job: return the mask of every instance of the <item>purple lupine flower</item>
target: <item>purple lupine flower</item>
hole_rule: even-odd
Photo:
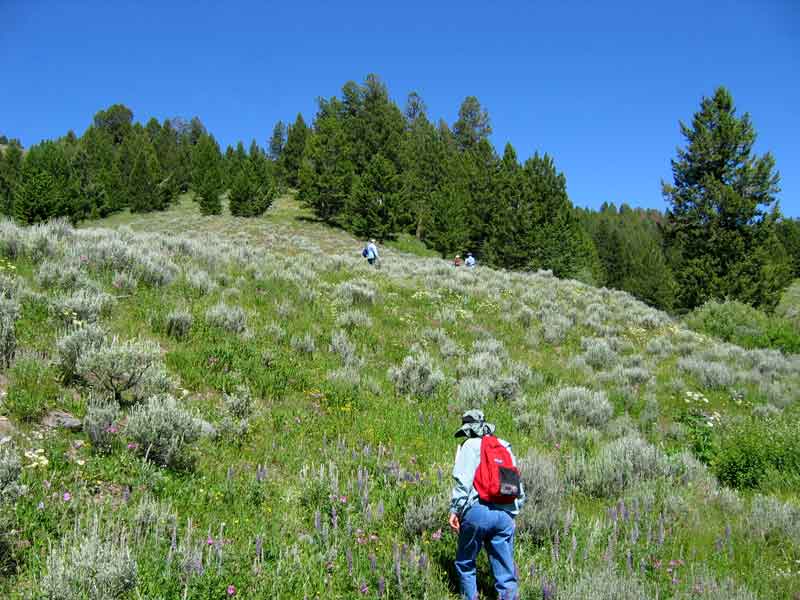
[[[378,593],[378,597],[382,597],[384,593],[385,589],[385,581],[383,576],[381,576],[378,580],[377,587]]]
[[[352,577],[353,567],[353,559],[352,552],[350,548],[346,548],[346,559],[348,567],[348,572]]]
[[[665,540],[665,528],[664,523],[663,512],[659,518],[659,524],[658,522],[659,527],[658,536],[658,546],[663,545]]]
[[[228,466],[226,477],[227,481],[231,481],[233,478],[234,474],[234,470],[232,466]]]
[[[370,553],[369,556],[370,569],[373,573],[376,571],[377,567],[377,561],[376,557],[374,553]]]
[[[543,579],[542,584],[542,596],[543,600],[551,600],[554,596],[554,590],[551,583],[547,579]]]
[[[536,568],[535,563],[531,562],[529,569],[529,575],[531,579],[535,578],[536,572]]]
[[[634,525],[631,531],[630,540],[631,540],[631,544],[635,545],[638,541],[640,532],[639,531],[638,522],[634,522]]]
[[[321,530],[321,515],[319,511],[316,511],[315,514],[314,520],[315,528],[318,532]]]
[[[395,561],[394,567],[396,578],[399,586],[401,583],[401,565],[399,561]]]
[[[730,524],[726,524],[725,529],[725,540],[726,542],[730,542],[732,532]]]
[[[263,560],[263,541],[261,535],[256,536],[255,543],[255,547],[256,559],[260,561]]]
[[[560,542],[560,538],[558,529],[556,529],[553,543],[553,547],[552,549],[553,553],[554,561],[558,561],[559,559]]]
[[[422,553],[419,558],[418,563],[419,569],[422,570],[426,570],[428,565],[428,557],[423,553]]]
[[[626,554],[626,565],[629,573],[632,573],[633,571],[632,555],[630,550],[628,550]]]
[[[362,580],[362,581],[359,587],[359,590],[362,595],[366,595],[367,594],[369,590],[368,586],[366,582]]]
[[[129,501],[130,497],[130,489],[127,485],[123,491],[123,501],[127,503]]]
[[[331,517],[332,527],[334,530],[337,529],[338,525],[338,515],[335,506],[331,506]]]
[[[367,522],[371,522],[372,520],[372,511],[371,506],[367,505],[365,511],[365,518]]]
[[[384,501],[380,500],[377,507],[377,515],[379,519],[382,519],[385,511],[383,502]]]

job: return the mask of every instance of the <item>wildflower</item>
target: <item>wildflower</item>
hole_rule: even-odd
[[[113,425],[108,426],[105,431],[108,433],[114,434],[118,433],[118,429],[117,426],[112,424]]]
[[[37,509],[40,510],[44,510],[45,506],[43,501],[40,501],[37,506]]]
[[[72,498],[70,492],[64,492],[62,498],[64,502],[69,502]]]
[[[236,590],[235,586],[231,584],[227,588],[227,594],[228,596],[232,596],[236,595]]]
[[[441,539],[442,535],[442,529],[440,528],[431,535],[431,538],[433,541],[437,541]]]
[[[134,442],[131,442],[127,444],[128,451],[129,450],[134,450],[138,448],[138,444]]]
[[[343,496],[345,495],[339,497],[339,501],[343,504],[346,504],[347,502],[347,496]]]
[[[360,584],[359,590],[362,595],[366,595],[367,594],[369,590],[368,586],[366,582],[362,581],[361,586]]]

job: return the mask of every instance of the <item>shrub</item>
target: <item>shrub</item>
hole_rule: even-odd
[[[357,349],[354,343],[349,340],[347,333],[343,330],[337,330],[332,335],[330,347],[330,351],[340,356],[345,365],[359,365],[360,361],[357,355]]]
[[[71,383],[77,376],[77,364],[78,358],[92,349],[100,348],[105,341],[106,333],[104,329],[97,324],[89,323],[66,334],[58,340],[56,345],[57,363],[64,383]]]
[[[610,567],[585,572],[580,578],[569,580],[563,589],[559,591],[558,600],[597,600],[601,599],[626,600],[640,600],[650,597],[635,577],[623,574]]]
[[[368,328],[372,327],[372,321],[368,314],[361,310],[355,309],[352,309],[341,312],[337,317],[336,322],[338,326],[350,329],[359,327]]]
[[[136,587],[138,570],[127,543],[127,535],[119,532],[102,532],[96,517],[89,531],[84,533],[78,530],[66,536],[57,547],[51,547],[47,560],[47,571],[40,583],[42,597],[48,600],[111,600],[124,597]]]
[[[502,362],[495,353],[482,351],[469,355],[465,363],[460,364],[458,370],[460,374],[475,377],[494,377],[498,375],[502,369]]]
[[[206,319],[212,325],[233,333],[241,334],[245,332],[247,328],[247,318],[246,314],[242,308],[235,306],[230,306],[222,302],[218,303],[206,311]]]
[[[88,405],[86,414],[83,420],[83,429],[92,442],[92,447],[99,452],[107,452],[111,450],[115,438],[118,432],[117,422],[120,416],[120,408],[117,402],[106,399],[93,398]]]
[[[19,456],[14,448],[9,446],[4,445],[0,447],[0,504],[13,502],[27,491],[26,487],[18,483],[22,468]]]
[[[770,316],[760,310],[737,301],[728,301],[724,302],[710,301],[689,314],[686,319],[687,325],[694,330],[746,348],[774,348],[789,353],[800,353],[800,331],[791,320],[776,315]]]
[[[344,305],[371,305],[375,303],[376,297],[376,290],[369,282],[360,280],[354,281],[345,281],[339,284],[335,291],[335,295]]]
[[[84,288],[75,291],[68,295],[57,296],[52,302],[53,310],[67,322],[96,322],[110,307],[114,300],[109,294],[91,289]]]
[[[145,538],[150,534],[155,535],[157,539],[163,536],[169,535],[173,529],[177,526],[177,515],[169,503],[159,501],[151,496],[145,495],[141,500],[136,508],[134,520],[139,538]]]
[[[16,331],[16,323],[20,314],[20,308],[18,303],[11,298],[4,296],[0,296],[0,367],[5,368],[10,367],[16,353],[17,346]]]
[[[249,388],[245,386],[240,385],[231,393],[223,392],[223,404],[225,415],[223,418],[220,429],[226,435],[234,439],[238,439],[247,434],[249,427],[249,420],[253,413],[253,399]]]
[[[520,533],[526,534],[539,541],[549,539],[551,535],[558,526],[563,493],[563,484],[557,470],[555,463],[547,457],[531,449],[519,463],[523,487],[526,497],[525,506],[516,519],[517,528]]]
[[[730,386],[734,384],[736,380],[735,375],[731,369],[723,363],[707,361],[693,357],[685,357],[678,360],[678,369],[683,372],[689,373],[694,376],[701,385],[707,389],[722,389]]]
[[[206,271],[191,269],[186,274],[186,280],[189,287],[202,293],[207,295],[216,289],[217,285]]]
[[[168,335],[176,339],[182,339],[187,336],[193,324],[193,318],[190,312],[184,309],[175,309],[169,313],[167,317],[166,330]]]
[[[584,351],[583,357],[586,362],[595,369],[606,369],[616,364],[619,358],[616,352],[611,348],[606,340],[598,338],[583,338],[581,344]]]
[[[138,451],[157,464],[172,468],[186,467],[191,461],[190,453],[191,445],[200,437],[201,427],[196,418],[180,407],[172,396],[152,396],[146,403],[138,405],[131,410],[126,430],[128,435],[138,446]]]
[[[758,488],[766,478],[774,473],[790,482],[800,476],[800,424],[795,420],[749,418],[730,423],[721,428],[717,431],[711,463],[713,471],[721,483],[736,488]]]
[[[133,275],[125,271],[120,272],[115,272],[112,281],[112,285],[115,289],[128,292],[131,292],[137,288],[138,284],[138,280]]]
[[[290,341],[290,345],[295,352],[307,354],[312,354],[316,349],[316,342],[313,336],[310,332],[306,332],[303,336],[293,336]]]
[[[444,376],[440,369],[435,367],[430,357],[425,352],[418,352],[405,357],[400,367],[391,367],[388,372],[389,379],[393,382],[398,393],[403,394],[427,397],[432,395],[438,386],[444,382]]]
[[[448,506],[447,498],[441,495],[437,495],[413,502],[407,503],[403,521],[404,528],[407,534],[411,536],[417,536],[427,531],[441,528],[443,523],[447,522]]]
[[[573,326],[573,321],[557,313],[546,312],[542,318],[541,322],[543,339],[550,344],[558,344],[562,343]]]
[[[753,497],[749,519],[751,527],[758,535],[768,538],[776,536],[782,536],[796,544],[800,543],[800,508],[771,496],[759,495]]]
[[[157,343],[144,340],[130,340],[122,342],[115,338],[98,347],[89,347],[77,360],[76,371],[89,385],[99,392],[111,394],[117,402],[136,402],[151,394],[166,391],[170,383],[161,361],[160,348]]]
[[[604,392],[590,390],[584,387],[567,387],[558,389],[550,399],[550,413],[555,417],[565,417],[580,425],[602,428],[606,425],[613,415],[613,409]]]
[[[6,409],[12,414],[26,421],[32,421],[41,417],[47,409],[58,396],[60,389],[55,370],[38,357],[30,355],[19,358],[9,371],[9,380],[8,393],[4,402]]]
[[[667,457],[658,449],[637,436],[626,436],[604,445],[593,459],[587,459],[585,455],[580,454],[572,456],[568,465],[567,479],[586,493],[597,497],[612,497],[618,495],[628,486],[639,482],[670,475],[672,471],[671,465]]]
[[[457,388],[457,396],[460,406],[465,407],[470,407],[481,406],[493,397],[492,381],[487,379],[471,377],[467,377],[459,380]]]

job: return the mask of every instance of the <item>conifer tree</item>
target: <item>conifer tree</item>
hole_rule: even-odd
[[[120,145],[131,131],[133,116],[133,112],[127,107],[121,104],[114,104],[107,109],[99,111],[95,114],[93,123],[95,127],[107,132],[115,145]]]
[[[192,147],[192,188],[196,194],[196,198],[200,206],[201,213],[205,215],[220,214],[222,210],[222,206],[220,198],[223,186],[221,164],[221,157],[218,145],[211,135],[205,134],[198,138],[197,144]]]
[[[395,229],[396,205],[400,188],[400,182],[393,164],[380,154],[373,157],[363,175],[355,177],[350,195],[347,200],[343,219],[349,230],[360,237],[374,237],[382,241],[393,236]]]
[[[480,103],[475,96],[467,96],[459,108],[458,119],[453,126],[453,133],[456,141],[460,149],[467,150],[477,145],[481,140],[485,140],[492,132],[489,116],[487,111],[481,107]]]
[[[275,125],[269,141],[269,155],[270,159],[276,162],[280,160],[286,143],[287,130],[285,125],[280,119]]]
[[[155,149],[147,134],[138,136],[135,142],[138,147],[134,157],[126,187],[128,192],[129,204],[131,212],[147,212],[164,209],[168,203],[162,184],[163,180]]]
[[[287,140],[281,156],[281,167],[284,174],[289,185],[297,187],[299,184],[299,174],[306,146],[309,131],[302,115],[298,113],[295,123],[288,129]]]
[[[672,162],[673,184],[663,184],[663,194],[670,207],[667,213],[666,239],[679,290],[678,303],[681,309],[690,309],[711,298],[732,298],[769,308],[776,303],[781,289],[789,280],[790,268],[775,236],[774,224],[778,217],[776,195],[779,191],[779,178],[774,159],[770,153],[757,158],[752,151],[756,135],[748,113],[737,117],[732,95],[721,86],[711,98],[703,98],[690,126],[681,123],[681,131],[686,139],[686,147],[678,149],[677,157]]]
[[[21,174],[23,161],[23,153],[18,143],[12,143],[0,152],[0,214],[11,216],[13,213],[13,207],[14,191],[21,178]]]

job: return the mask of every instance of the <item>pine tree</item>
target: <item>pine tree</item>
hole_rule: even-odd
[[[303,118],[302,114],[298,114],[294,124],[288,129],[287,140],[281,156],[281,167],[288,184],[295,187],[299,186],[299,174],[306,146],[309,131]]]
[[[481,140],[485,140],[492,132],[488,112],[482,108],[477,98],[473,96],[467,96],[459,108],[458,119],[453,126],[453,133],[456,141],[460,149],[467,150],[477,145]]]
[[[131,131],[133,116],[133,112],[127,107],[121,104],[114,104],[107,109],[99,111],[95,114],[93,123],[95,127],[108,133],[116,146],[120,145]]]
[[[146,134],[138,136],[135,142],[137,146],[126,187],[128,192],[129,204],[131,212],[146,212],[165,209],[167,204],[162,184],[163,179],[154,146]]]
[[[284,123],[279,120],[275,125],[273,129],[272,135],[269,141],[269,153],[270,159],[276,162],[280,161],[286,142],[287,129]]]
[[[0,151],[0,214],[11,216],[13,213],[13,207],[14,191],[21,178],[21,174],[23,161],[23,154],[22,150],[18,144],[12,143],[3,150]]]
[[[336,222],[350,194],[355,168],[349,157],[351,153],[341,119],[334,114],[327,114],[321,109],[322,114],[317,117],[313,134],[309,136],[304,159],[299,178],[299,198],[303,204],[311,208],[320,219],[330,222]],[[289,152],[289,143],[283,157]]]
[[[349,230],[360,237],[374,237],[380,240],[390,239],[395,231],[395,223],[396,205],[400,188],[400,182],[393,164],[380,154],[376,154],[370,162],[364,174],[355,178],[350,195],[347,200],[343,219]]]
[[[211,135],[205,134],[200,137],[192,150],[192,187],[200,206],[201,213],[205,215],[221,214],[222,208],[220,197],[223,186],[221,164],[221,157],[218,145]]]
[[[702,98],[700,110],[693,117],[691,127],[681,123],[681,131],[687,142],[672,162],[673,184],[663,184],[663,194],[670,206],[667,216],[666,239],[679,290],[678,303],[681,309],[690,309],[711,298],[732,298],[769,307],[774,304],[781,287],[788,283],[788,269],[785,252],[765,252],[765,248],[776,250],[780,243],[775,237],[774,223],[779,217],[776,202],[779,180],[772,154],[755,157],[752,150],[756,135],[748,113],[738,118],[731,94],[720,86],[712,98]]]

